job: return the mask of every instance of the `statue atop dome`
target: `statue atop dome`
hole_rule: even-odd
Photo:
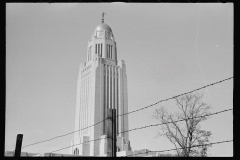
[[[103,12],[102,15],[102,23],[104,23],[104,15],[105,15],[107,14]]]

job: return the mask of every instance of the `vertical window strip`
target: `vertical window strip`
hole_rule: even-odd
[[[108,43],[107,45],[107,58],[109,58],[109,54],[108,47]]]
[[[113,59],[112,56],[112,44],[111,47],[111,59]]]
[[[116,66],[116,110],[117,114],[116,112],[117,116],[116,124],[117,126],[117,136],[119,132],[119,116],[118,118],[119,113],[118,100],[118,69]]]
[[[88,100],[88,78],[86,75],[86,97],[85,110],[85,114],[86,114],[85,118],[86,124],[85,122],[86,128],[88,126],[87,122],[87,118],[88,114],[87,116],[88,112],[87,114],[88,103],[87,98]],[[87,133],[87,129],[83,129],[85,130],[85,133]]]
[[[111,47],[113,45],[110,45],[110,51],[111,55],[110,57],[112,60],[112,56]]]
[[[109,58],[111,58],[110,45],[110,43],[108,47],[109,53]]]
[[[85,109],[86,119],[85,117],[86,123],[86,128],[88,125],[88,119],[87,121],[88,113],[88,108],[87,110],[88,106],[88,77],[86,77],[86,102]],[[87,133],[87,129],[85,129],[85,133]]]
[[[108,45],[108,53],[109,57],[107,58],[110,58],[110,48],[109,50],[110,45]]]
[[[108,58],[110,58],[109,47],[109,43],[108,46]]]
[[[105,65],[105,118],[107,118],[107,65]],[[106,133],[106,125],[105,126],[105,135]],[[106,121],[104,121],[105,123],[106,124]]]
[[[113,85],[112,83],[113,88],[113,92],[112,90],[113,94],[112,92],[113,97],[112,100],[113,98],[113,102],[112,105],[113,103],[113,108],[116,109],[115,104],[115,70],[114,72],[115,68],[114,66],[112,69],[113,73],[112,74]]]
[[[95,44],[95,54],[97,54],[97,44]]]
[[[101,44],[101,58],[102,56],[102,42]]]
[[[98,53],[99,55],[100,45],[100,44],[98,44]]]
[[[98,49],[99,51],[98,45],[97,43],[97,53],[95,54],[98,54]]]
[[[108,71],[109,66],[107,66],[107,84],[106,82],[107,88],[107,108],[109,108],[109,84],[108,86],[109,82],[109,69]]]
[[[110,94],[110,98],[109,96],[110,100],[110,103],[109,101],[110,105],[110,108],[114,109],[111,107],[113,107],[112,104],[112,67],[108,68],[110,69],[109,73],[110,72],[109,76],[110,84],[109,82],[110,88],[110,92],[109,90]]]
[[[103,75],[103,119],[105,119],[105,65],[104,63],[103,68],[104,68]],[[103,136],[105,133],[105,121],[103,121]]]
[[[108,90],[109,94],[108,96],[109,100],[108,98],[109,107],[107,108],[111,108],[111,102],[110,104],[111,99],[110,98],[111,94],[110,90],[111,92],[111,85],[110,87],[111,79],[111,74],[110,70],[111,68],[109,64],[108,71],[109,75],[108,80],[109,78],[108,86],[109,86]]]
[[[105,49],[106,57],[107,59],[107,43]]]

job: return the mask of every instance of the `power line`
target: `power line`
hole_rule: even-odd
[[[86,143],[93,141],[95,141],[103,139],[109,138],[111,137],[104,137],[106,138],[102,138],[91,140],[81,143],[73,145],[59,149],[51,152],[47,152],[50,153],[57,152],[58,151],[72,147],[78,145]]]
[[[191,147],[183,147],[186,148],[193,148],[197,147],[210,145],[224,143],[228,142],[232,142],[234,140],[225,140],[227,141],[223,141],[211,143],[199,145],[195,145]],[[182,148],[177,148],[173,149],[164,150],[156,151],[149,151],[137,153],[138,154],[132,154],[124,157],[134,156],[140,154],[142,154],[152,152],[159,152],[157,153],[162,152],[171,151],[179,149],[184,149]]]
[[[83,130],[89,128],[98,124],[101,123],[107,119],[107,118],[97,123],[90,126],[86,127],[82,129],[77,130],[66,134],[54,137],[50,139],[38,142],[32,144],[22,147],[23,148],[33,145],[45,142],[53,140],[57,138],[63,137],[68,135],[71,134],[75,133],[75,132]]]
[[[191,91],[180,94],[163,100],[161,100],[155,103],[145,107],[129,112],[116,116],[118,117],[123,116],[129,114],[140,111],[140,110],[144,110],[145,109],[153,106],[161,102],[168,101],[168,100],[176,98],[181,96],[187,94],[197,91],[210,86],[213,85],[223,82],[227,80],[229,80],[233,78],[234,77],[231,77],[226,79],[210,84],[204,86]]]
[[[164,101],[169,101],[167,100],[173,99],[180,96],[190,93],[191,93],[198,90],[208,87],[212,85],[214,85],[222,82],[228,80],[232,79],[234,77],[232,77],[225,79],[208,85],[206,85],[204,86],[191,91],[180,94],[176,96],[173,96],[173,97],[162,100],[159,101],[151,105],[138,109],[137,110],[122,114],[123,115],[118,115],[117,117],[129,114],[140,111],[141,110],[148,108],[157,104]],[[33,145],[37,144],[42,143],[53,140],[57,138],[63,137],[76,132],[79,131],[89,128],[98,124],[101,123],[107,119],[106,117],[105,119],[97,123],[90,126],[86,127],[82,129],[77,130],[63,135],[57,136],[47,140],[45,140],[31,144],[30,144],[26,146],[22,147],[23,148]]]
[[[142,127],[136,128],[129,130],[118,133],[118,134],[126,132],[130,132],[130,131],[142,129],[146,128],[151,127],[162,125],[170,123],[173,123],[182,121],[190,119],[198,118],[203,117],[205,117],[217,114],[224,112],[226,112],[234,109],[228,109],[226,110],[225,110],[209,114],[201,116],[193,117],[179,120],[171,122],[161,123],[162,124],[149,125]]]
[[[163,123],[154,125],[150,125],[138,128],[133,129],[126,131],[121,132],[119,133],[129,132],[135,130],[142,129],[144,128],[157,126],[170,123],[179,122],[185,120],[187,119],[181,119],[183,120],[180,120],[172,122]],[[76,144],[71,146],[65,147],[48,153],[58,152],[56,151],[58,151],[69,148],[73,146],[82,144],[87,143],[93,141],[102,140],[100,139],[112,138],[110,137],[105,137],[107,138],[102,138],[93,140],[87,141],[83,143]],[[225,110],[209,114],[202,116],[194,117],[190,118],[186,118],[188,119],[191,119],[203,117],[214,115],[224,112],[226,112],[234,109],[228,109],[226,110]]]

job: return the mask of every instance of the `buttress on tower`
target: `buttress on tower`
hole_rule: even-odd
[[[109,26],[102,21],[102,23],[96,26],[91,36],[91,38],[88,42],[87,53],[87,61],[80,64],[79,73],[77,84],[76,112],[75,123],[75,135],[71,142],[70,154],[88,156],[106,156],[107,148],[107,139],[103,138],[107,136],[107,121],[103,121],[103,120],[107,118],[107,109],[109,108],[116,109],[116,114],[117,116],[116,121],[117,141],[117,152],[131,152],[129,137],[128,131],[128,115],[122,115],[128,112],[128,102],[127,81],[126,66],[124,60],[117,60],[117,47],[112,30]],[[101,121],[103,122],[96,125],[93,125]]]

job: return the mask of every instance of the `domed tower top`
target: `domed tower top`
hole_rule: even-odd
[[[117,51],[115,39],[110,26],[105,23],[104,22],[104,15],[105,13],[103,11],[102,18],[102,23],[98,24],[95,28],[92,34],[91,33],[91,38],[88,42],[88,49],[87,58],[87,62],[89,62],[95,57],[93,56],[98,56],[104,58],[110,64],[115,65],[117,62]]]
[[[112,30],[109,25],[105,24],[106,23],[102,23],[98,25],[97,25],[95,29],[95,31],[98,31],[105,30],[109,32],[112,32]]]
[[[97,25],[94,30],[91,36],[91,42],[94,39],[107,39],[113,41],[115,41],[113,33],[111,27],[105,23],[104,22],[104,14],[105,14],[103,11],[102,16],[102,23]]]
[[[102,23],[96,26],[95,31],[94,29],[95,33],[97,31],[103,31],[104,30],[108,32],[112,33],[112,30],[109,25],[105,24],[104,21],[104,15],[105,15],[107,14],[103,12],[102,15]]]

